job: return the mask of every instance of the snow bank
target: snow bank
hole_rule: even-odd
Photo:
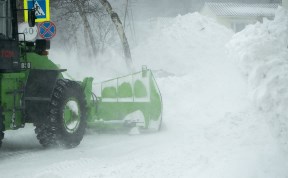
[[[224,45],[229,41],[234,33],[225,27],[220,25],[212,19],[203,16],[197,13],[193,13],[173,18],[157,18],[146,21],[137,22],[136,26],[138,34],[137,39],[139,39],[137,47],[135,46],[132,39],[130,44],[132,56],[134,62],[135,70],[141,70],[142,66],[146,65],[150,68],[165,71],[164,73],[184,75],[194,70],[196,61],[213,58],[215,56],[222,56],[222,50]],[[52,44],[52,48],[50,52],[49,58],[62,67],[68,69],[67,73],[73,78],[80,80],[87,76],[92,76],[99,82],[111,78],[127,74],[128,72],[121,48],[109,48],[102,54],[93,59],[87,55],[77,54],[77,49],[70,49],[69,55],[66,50],[60,49],[59,46]]]
[[[140,43],[132,52],[136,68],[138,68],[142,65],[147,65],[153,69],[161,69],[167,72],[179,75],[183,75],[193,71],[196,60],[203,60],[215,56],[219,56],[220,48],[223,48],[224,44],[229,41],[233,33],[225,27],[218,24],[213,20],[197,13],[174,17],[176,18],[167,18],[151,19],[149,23],[145,25],[154,33],[148,37],[144,35]]]
[[[287,50],[288,42],[288,11],[282,8],[279,8],[276,13],[276,17],[273,21],[265,20],[261,23],[249,26],[241,32],[235,34],[231,41],[227,46],[230,51],[231,56],[236,59],[243,73],[247,78],[251,88],[251,95],[260,111],[264,113],[269,118],[269,122],[272,126],[273,133],[282,140],[282,142],[288,149],[288,115],[287,111],[288,101],[288,48]]]
[[[138,32],[138,45],[134,45],[133,39],[130,45],[135,68],[136,71],[140,70],[143,65],[147,65],[150,69],[160,69],[169,73],[183,75],[193,71],[195,65],[195,61],[200,61],[205,59],[209,59],[214,56],[219,56],[219,53],[223,51],[223,46],[229,41],[233,34],[233,32],[225,27],[220,25],[212,19],[203,16],[197,13],[193,13],[173,18],[161,18],[151,19],[147,21],[137,22],[136,29]],[[64,50],[52,44],[52,48],[50,52],[50,59],[61,66],[63,68],[69,69],[67,73],[74,78],[80,80],[87,76],[91,76],[95,78],[99,81],[123,75],[128,73],[123,55],[120,48],[115,49],[109,48],[102,54],[93,59],[89,58],[88,55],[78,54],[76,49],[70,49],[70,55]]]

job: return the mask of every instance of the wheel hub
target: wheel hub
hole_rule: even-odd
[[[81,115],[78,103],[74,100],[69,100],[66,104],[64,108],[63,116],[64,120],[64,126],[68,133],[74,133],[78,128],[80,124],[81,119]]]

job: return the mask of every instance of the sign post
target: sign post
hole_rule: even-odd
[[[34,8],[36,17],[36,22],[41,22],[50,21],[50,1],[48,0],[24,0],[24,9],[32,9]],[[24,18],[25,22],[28,22],[28,11],[26,10],[24,12]]]

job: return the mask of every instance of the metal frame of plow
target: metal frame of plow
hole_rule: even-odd
[[[138,127],[141,129],[145,129],[153,131],[157,131],[161,128],[162,118],[162,97],[159,89],[155,79],[153,75],[152,71],[144,67],[141,72],[136,73],[122,77],[117,78],[102,82],[101,85],[101,96],[97,100],[97,104],[96,113],[88,122],[88,126],[92,128],[115,128],[119,127],[128,126],[128,128],[134,127]]]

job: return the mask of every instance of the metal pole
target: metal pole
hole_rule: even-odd
[[[129,0],[126,0],[125,14],[124,17],[124,31],[126,27],[126,19],[128,8],[128,6]]]

